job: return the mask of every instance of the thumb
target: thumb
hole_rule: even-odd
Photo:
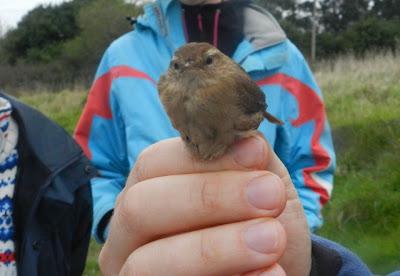
[[[265,144],[265,152],[267,156],[266,159],[267,160],[265,170],[269,171],[280,177],[284,183],[287,191],[287,199],[290,200],[297,199],[298,197],[297,193],[294,187],[287,169],[280,159],[279,158],[274,151],[272,147],[269,143],[260,132],[256,137],[257,139],[261,139]]]

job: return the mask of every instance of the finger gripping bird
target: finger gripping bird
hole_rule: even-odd
[[[175,128],[179,131],[184,142],[195,157],[201,160],[211,160],[219,157],[224,154],[231,145],[238,139],[255,135],[260,124],[264,118],[275,124],[282,124],[282,122],[266,111],[267,106],[264,93],[242,68],[230,58],[208,43],[189,43],[177,50],[172,59],[167,72],[161,77],[158,83],[158,88],[160,99]]]

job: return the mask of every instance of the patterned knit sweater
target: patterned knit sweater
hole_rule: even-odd
[[[5,276],[17,275],[15,256],[14,239],[14,229],[12,216],[13,208],[13,197],[16,178],[18,155],[16,148],[18,137],[18,129],[16,123],[11,117],[12,108],[9,102],[3,98],[0,98],[0,275]]]

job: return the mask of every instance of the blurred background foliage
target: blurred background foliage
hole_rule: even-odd
[[[76,86],[89,86],[99,61],[106,48],[111,42],[122,34],[133,28],[126,19],[127,15],[137,17],[142,11],[141,6],[126,3],[121,0],[75,0],[56,5],[38,6],[25,15],[16,28],[8,31],[0,39],[0,87],[5,88],[10,92],[27,89],[34,90],[42,89],[59,90]]]

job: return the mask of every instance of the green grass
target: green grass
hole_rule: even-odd
[[[350,248],[355,252],[367,263],[374,273],[384,274],[400,268],[400,187],[400,58],[387,55],[376,55],[363,60],[356,60],[352,57],[344,57],[329,64],[323,64],[319,69],[316,76],[324,92],[328,115],[332,127],[337,157],[337,168],[333,198],[324,211],[325,223],[319,234],[336,241]]]
[[[93,240],[90,242],[89,252],[85,269],[83,276],[93,276],[100,275],[99,269],[97,261],[98,255],[100,251],[101,247],[100,245]]]
[[[50,118],[62,125],[71,135],[79,118],[85,103],[86,99],[86,92],[80,91],[73,91],[65,90],[57,93],[51,92],[45,92],[37,94],[32,94],[22,93],[19,99],[28,104],[38,109]]]
[[[375,55],[359,61],[351,56],[343,57],[336,60],[323,62],[317,65],[316,76],[324,94],[328,115],[333,132],[338,164],[332,200],[324,209],[325,224],[317,233],[339,242],[354,251],[367,263],[374,273],[385,274],[396,269],[400,269],[400,112],[400,58],[387,55]],[[63,91],[59,93],[43,93],[32,95],[23,95],[19,98],[36,107],[63,126],[71,133],[80,115],[86,96],[85,92]],[[84,275],[99,275],[97,256],[101,246],[92,242]]]

